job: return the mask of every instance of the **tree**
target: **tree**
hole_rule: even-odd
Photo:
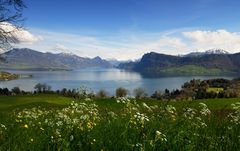
[[[3,88],[2,93],[4,95],[10,95],[10,93],[8,89],[9,88]]]
[[[134,89],[133,93],[134,93],[136,99],[138,99],[145,96],[146,94],[145,90],[143,88],[139,87],[139,88]]]
[[[11,46],[11,44],[19,42],[15,35],[13,34],[21,28],[21,22],[23,21],[22,16],[22,12],[25,7],[26,9],[26,7],[23,2],[23,0],[0,0],[0,50],[2,50],[2,51],[10,48]]]
[[[93,98],[95,95],[93,91],[87,87],[85,86],[80,86],[80,88],[78,90],[78,97],[81,98]]]
[[[155,91],[152,95],[151,98],[160,99],[158,100],[162,99],[163,96],[161,91],[159,90]]]
[[[102,98],[106,98],[107,96],[107,92],[104,90],[103,89],[99,90],[99,92],[97,93],[97,97]]]
[[[60,92],[61,95],[66,96],[67,92],[67,89],[65,88],[63,88]]]
[[[44,84],[41,84],[42,90],[45,94],[45,92],[50,92],[51,90],[51,86],[45,83],[43,83]]]
[[[13,93],[17,95],[18,95],[22,92],[21,91],[19,87],[15,87],[11,90],[12,92]]]
[[[51,90],[51,86],[45,83],[39,83],[37,84],[36,84],[34,88],[38,93],[42,93],[43,92],[44,93],[52,91]]]
[[[42,85],[43,84],[39,83],[35,85],[34,89],[39,93],[41,93],[43,91],[42,86]]]
[[[117,88],[115,94],[116,92],[116,97],[124,97],[128,94],[128,90],[122,87],[118,87],[120,88]]]

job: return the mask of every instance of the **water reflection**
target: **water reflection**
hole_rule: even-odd
[[[58,89],[67,88],[78,88],[83,85],[84,85],[90,88],[94,91],[97,91],[101,89],[104,89],[112,95],[114,94],[116,88],[120,87],[124,87],[129,89],[131,93],[133,89],[138,87],[142,87],[146,90],[148,94],[152,94],[156,90],[163,90],[166,88],[170,90],[180,88],[185,82],[190,80],[194,78],[197,79],[222,78],[232,79],[234,77],[224,76],[212,77],[207,76],[173,77],[154,77],[148,78],[141,75],[139,73],[126,71],[117,69],[82,69],[84,70],[70,71],[8,71],[14,73],[31,74],[34,76],[31,78],[26,78],[9,81],[0,81],[0,87],[6,87],[10,89],[17,86],[24,90],[29,91],[33,91],[34,86],[38,83],[47,83],[52,86],[54,90]]]

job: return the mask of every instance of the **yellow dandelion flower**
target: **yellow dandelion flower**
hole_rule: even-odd
[[[26,124],[25,123],[24,128],[28,128],[28,125]]]
[[[32,137],[30,140],[32,143],[34,141]]]

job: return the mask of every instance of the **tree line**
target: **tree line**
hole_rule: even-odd
[[[166,89],[163,91],[157,90],[152,94],[150,96],[146,93],[145,89],[140,87],[133,90],[133,95],[136,99],[151,98],[161,100],[194,100],[198,99],[217,98],[233,98],[240,97],[240,78],[238,79],[234,79],[232,80],[222,79],[200,80],[194,79],[188,82],[184,83],[181,89],[171,90]],[[23,90],[22,91],[19,87],[15,87],[10,90],[7,88],[0,88],[0,95],[19,95],[44,93],[49,94],[57,94],[68,97],[77,98],[81,99],[82,98],[108,98],[121,97],[125,97],[130,95],[130,91],[126,88],[120,87],[115,90],[115,95],[113,96],[109,95],[108,92],[102,89],[95,93],[95,92],[90,89],[86,87],[82,86],[78,89],[70,89],[64,88],[60,90],[52,90],[51,86],[45,83],[39,83],[35,85],[33,92],[27,92]]]

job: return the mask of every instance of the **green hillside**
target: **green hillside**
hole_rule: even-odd
[[[183,65],[185,66],[175,67],[169,68],[161,70],[161,72],[165,73],[167,75],[214,75],[227,74],[231,73],[230,71],[226,70],[224,70],[216,68],[206,68],[201,66],[193,65]]]
[[[19,78],[19,75],[15,74],[12,74],[8,72],[0,72],[0,80],[10,80]]]

